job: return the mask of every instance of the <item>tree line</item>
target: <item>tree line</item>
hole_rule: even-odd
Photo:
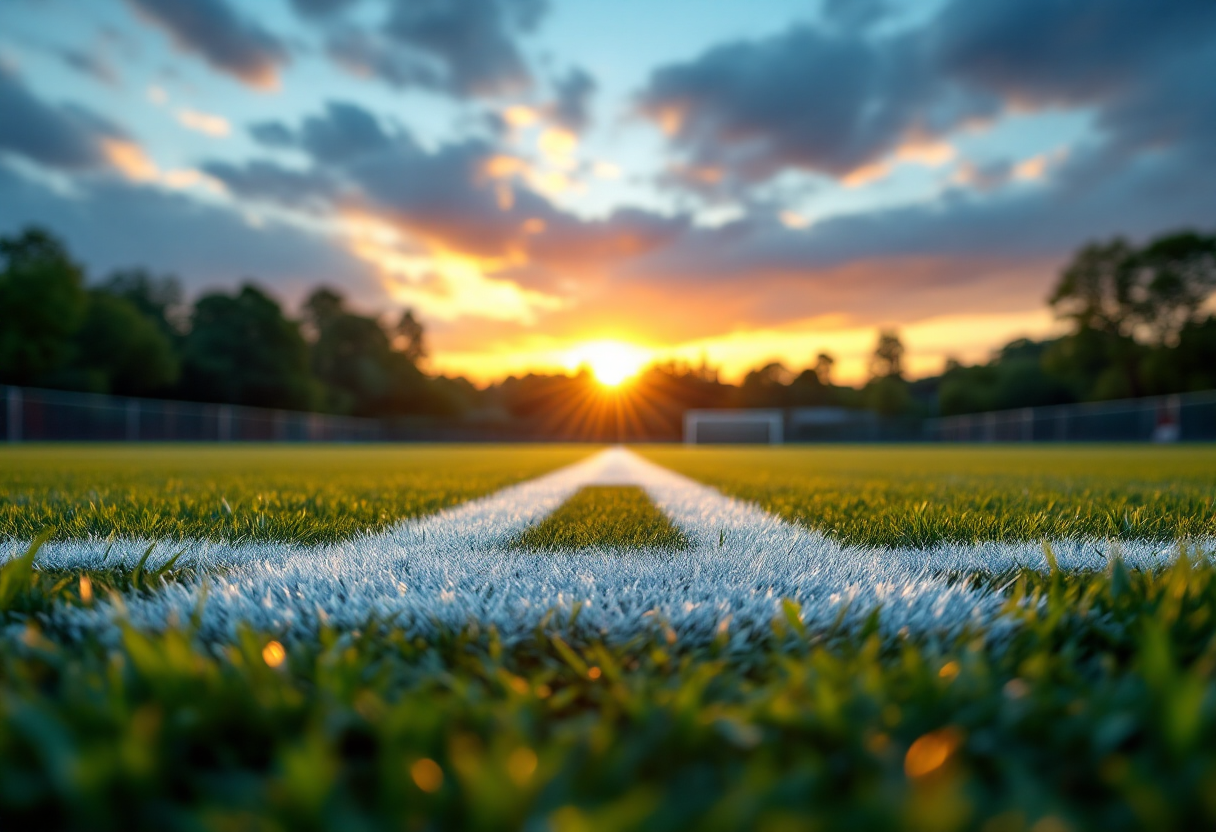
[[[690,408],[747,407],[837,407],[872,410],[885,417],[909,418],[1181,392],[1216,388],[1216,320],[1210,302],[1216,286],[1216,235],[1182,232],[1161,236],[1138,248],[1121,239],[1084,246],[1064,269],[1048,301],[1069,332],[1046,341],[1017,340],[996,351],[989,362],[971,366],[949,360],[942,375],[908,381],[904,364],[905,348],[896,330],[880,330],[870,363],[870,379],[858,388],[833,381],[834,356],[822,352],[800,372],[772,362],[749,372],[738,385],[722,382],[713,367],[671,361],[652,364],[631,384],[627,406],[596,384],[590,373],[512,376],[481,390],[465,379],[426,375],[418,365],[427,355],[424,327],[409,309],[392,321],[354,313],[337,290],[321,287],[308,296],[299,319],[290,318],[275,299],[250,282],[231,293],[211,291],[186,304],[178,280],[139,269],[119,270],[93,285],[59,240],[44,230],[33,228],[0,241],[0,383],[382,417],[428,416],[491,424],[527,424],[538,430],[595,437],[625,432],[636,437],[678,436],[681,413]]]
[[[461,411],[471,386],[459,380],[429,378],[417,366],[426,353],[423,327],[408,309],[392,325],[352,312],[338,292],[320,287],[308,297],[300,320],[289,318],[275,299],[250,282],[231,293],[210,291],[186,305],[178,280],[139,269],[118,270],[93,286],[61,242],[44,230],[32,228],[0,242],[0,383],[72,390],[371,416],[419,414],[451,415]]]

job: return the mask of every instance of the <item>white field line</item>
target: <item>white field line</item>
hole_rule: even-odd
[[[507,642],[526,637],[547,619],[562,625],[578,603],[577,631],[620,641],[661,626],[670,628],[681,642],[704,642],[727,630],[733,646],[743,650],[756,634],[768,633],[785,597],[798,602],[809,628],[861,623],[880,604],[882,631],[951,634],[970,624],[990,625],[1002,602],[996,594],[947,583],[944,572],[1001,571],[1019,565],[1046,567],[1039,544],[943,545],[924,550],[845,546],[647,461],[626,450],[616,448],[537,479],[424,518],[406,521],[383,533],[326,545],[188,543],[179,563],[200,567],[198,578],[167,584],[153,593],[128,596],[121,605],[102,600],[87,608],[61,608],[52,624],[68,632],[111,632],[119,620],[152,631],[197,614],[203,639],[226,640],[243,624],[288,638],[311,636],[323,622],[341,629],[362,627],[372,618],[392,620],[408,632],[424,636],[470,624],[494,625]],[[592,549],[569,553],[525,553],[505,545],[514,535],[554,510],[579,487],[592,484],[635,484],[642,487],[692,542],[687,551]],[[45,568],[94,568],[137,561],[149,544],[145,541],[114,542],[91,540],[48,543],[37,560]],[[1171,558],[1174,548],[1155,543],[1060,542],[1053,546],[1062,568],[1102,568],[1113,544],[1131,566],[1145,566]],[[172,544],[161,544],[149,562],[160,563],[176,551]]]

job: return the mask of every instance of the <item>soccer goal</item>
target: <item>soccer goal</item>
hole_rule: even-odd
[[[684,417],[684,440],[686,444],[734,443],[769,444],[780,444],[783,440],[783,411],[772,409],[732,409],[728,410],[687,410]]]

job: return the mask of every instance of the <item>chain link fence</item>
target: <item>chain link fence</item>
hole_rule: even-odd
[[[1216,440],[1216,391],[1090,403],[1029,408],[928,419],[925,426],[926,437],[931,440],[953,442],[1057,442],[1150,441],[1163,442]]]
[[[383,420],[250,407],[123,397],[0,385],[0,439],[9,441],[320,442],[427,441],[530,441],[587,439],[526,424],[509,426]],[[1216,441],[1216,391],[1127,400],[1029,408],[929,419],[921,423],[914,420],[881,420],[866,412],[855,412],[847,419],[824,419],[809,410],[787,413],[784,442],[899,441],[990,442]]]
[[[353,442],[381,440],[383,432],[380,420],[232,405],[209,404],[111,396],[0,385],[0,436],[9,442],[34,441],[116,441],[217,442],[240,441],[279,442]]]

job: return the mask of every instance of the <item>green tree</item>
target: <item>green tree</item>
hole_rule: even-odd
[[[1043,356],[1053,348],[1053,342],[1037,342],[1026,339],[1019,339],[1003,347],[988,364],[968,367],[954,361],[948,362],[939,386],[939,405],[942,415],[950,415],[1065,403],[1076,400],[1070,386],[1044,369]]]
[[[180,368],[174,345],[160,328],[134,304],[103,289],[95,289],[88,292],[88,304],[83,323],[75,334],[76,354],[75,370],[90,380],[88,387],[98,391],[127,395],[145,395],[165,392],[178,380]]]
[[[311,366],[317,378],[325,385],[328,407],[333,410],[364,415],[394,415],[414,413],[449,413],[459,408],[459,398],[447,395],[417,368],[416,361],[425,355],[423,327],[407,309],[391,334],[374,318],[359,315],[347,309],[341,295],[331,289],[320,288],[304,304],[305,320],[312,337]],[[393,334],[398,337],[401,349],[393,349]]]
[[[788,385],[792,374],[779,362],[772,362],[758,369],[750,371],[744,378],[739,391],[739,402],[741,406],[750,408],[781,407],[788,405]]]
[[[0,238],[0,358],[0,380],[15,384],[48,383],[69,364],[73,356],[73,336],[85,315],[87,300],[83,287],[84,277],[82,270],[70,258],[62,243],[46,231],[31,227],[15,237]]]
[[[1130,265],[1134,319],[1136,325],[1143,328],[1154,345],[1176,345],[1182,329],[1199,321],[1204,304],[1216,288],[1216,235],[1202,235],[1189,230],[1155,239],[1133,256]]]
[[[1090,400],[1140,396],[1146,393],[1175,392],[1183,383],[1171,350],[1181,342],[1182,331],[1201,322],[1204,305],[1216,287],[1216,236],[1187,231],[1161,236],[1138,250],[1119,237],[1105,243],[1091,243],[1080,250],[1064,271],[1049,300],[1058,317],[1074,322],[1073,333],[1058,342],[1044,357],[1044,366],[1053,374],[1071,384],[1079,397]]]
[[[310,374],[308,348],[297,323],[286,318],[278,304],[255,286],[245,284],[234,296],[216,292],[201,297],[193,307],[190,330],[183,343],[183,391],[188,397],[200,400],[292,409],[312,409],[319,404],[322,390]]]
[[[173,276],[156,277],[143,268],[129,268],[113,272],[99,287],[109,294],[129,302],[147,319],[154,322],[157,328],[171,341],[180,340],[188,322],[188,311],[183,302],[183,292],[179,281]]]

